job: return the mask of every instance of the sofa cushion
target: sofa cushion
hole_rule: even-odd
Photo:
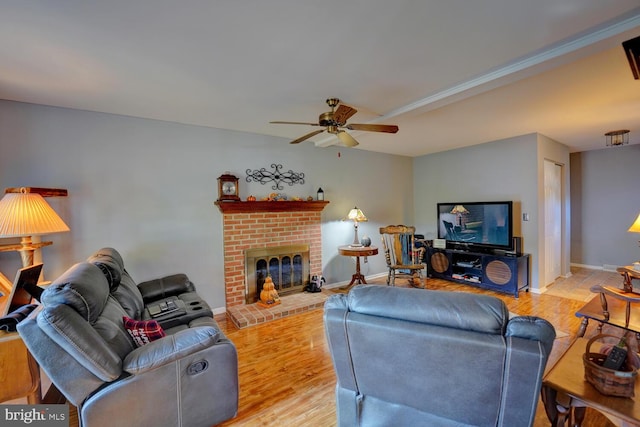
[[[147,320],[145,321],[132,319],[123,315],[123,323],[125,328],[133,340],[137,347],[139,347],[166,336],[166,334],[160,324],[155,320]]]
[[[41,296],[41,303],[46,306],[63,304],[72,307],[84,319],[94,324],[102,312],[109,297],[109,285],[102,271],[95,265],[87,262],[83,262],[74,265],[53,282],[51,285],[44,290]]]

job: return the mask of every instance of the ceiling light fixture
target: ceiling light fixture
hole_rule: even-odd
[[[611,131],[605,133],[606,139],[606,146],[619,146],[624,145],[629,143],[629,136],[630,130],[626,129]]]

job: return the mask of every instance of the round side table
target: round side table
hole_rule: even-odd
[[[361,274],[360,267],[360,257],[378,255],[378,248],[374,246],[364,247],[366,246],[354,246],[346,245],[338,247],[339,254],[343,256],[356,257],[356,272],[352,276],[350,283],[345,287],[341,288],[342,290],[351,288],[355,284],[366,283],[365,276]]]

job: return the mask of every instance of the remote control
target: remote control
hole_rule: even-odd
[[[614,346],[611,350],[603,364],[603,367],[615,370],[619,370],[622,366],[626,358],[627,354],[626,349],[618,346]]]
[[[161,314],[161,310],[159,305],[148,306],[149,313],[152,317],[157,316],[160,312]]]

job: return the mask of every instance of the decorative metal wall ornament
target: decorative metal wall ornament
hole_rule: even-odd
[[[285,183],[292,187],[295,183],[304,184],[304,173],[300,173],[289,170],[285,172],[281,172],[282,166],[281,164],[270,164],[274,171],[267,171],[264,167],[253,171],[249,169],[246,170],[247,176],[246,181],[250,182],[253,180],[264,185],[269,182],[274,182],[275,184],[270,187],[274,190],[282,190],[283,188],[281,184]]]

